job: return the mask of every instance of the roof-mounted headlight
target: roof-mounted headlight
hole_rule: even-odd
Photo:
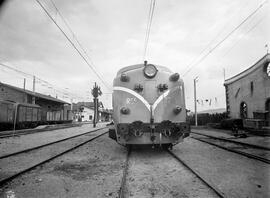
[[[143,70],[144,74],[147,78],[152,78],[156,76],[154,75],[156,75],[158,70],[157,69],[154,65],[150,64],[149,64],[145,66]]]

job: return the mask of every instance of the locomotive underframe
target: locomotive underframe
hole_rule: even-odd
[[[120,144],[176,144],[182,141],[185,137],[189,136],[190,130],[190,125],[186,122],[173,123],[168,120],[160,123],[143,123],[139,121],[136,121],[132,123],[122,123],[116,125],[116,133],[117,139]]]

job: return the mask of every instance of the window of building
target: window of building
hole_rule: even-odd
[[[243,118],[247,118],[248,113],[247,104],[244,102],[243,101],[240,105],[240,117]]]
[[[89,120],[92,120],[92,115],[89,115]]]
[[[253,94],[254,86],[253,81],[250,82],[250,86],[251,96]]]
[[[266,72],[268,77],[270,77],[270,62],[266,64],[265,69]]]
[[[266,126],[270,126],[270,99],[269,97],[266,101],[265,106],[265,110],[267,111],[266,118]]]
[[[235,94],[235,97],[236,99],[240,91],[240,89],[239,87]]]

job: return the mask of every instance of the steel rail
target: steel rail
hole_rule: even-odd
[[[129,161],[130,156],[131,152],[131,147],[128,147],[128,150],[126,156],[125,166],[123,172],[122,180],[121,182],[121,186],[119,192],[119,196],[117,197],[121,198],[125,198],[124,197],[126,190],[126,178],[128,173]]]
[[[171,151],[170,150],[166,150],[169,154],[173,156],[175,159],[181,163],[189,170],[200,179],[204,183],[218,195],[218,197],[222,198],[226,198],[226,195],[222,192],[220,191],[218,187],[215,186],[212,182],[208,181],[200,175],[197,171],[193,169],[182,159]]]
[[[38,149],[44,147],[55,144],[61,142],[71,139],[81,136],[95,132],[99,130],[101,130],[106,128],[108,127],[105,127],[101,128],[90,131],[80,134],[72,136],[59,140],[52,142],[47,143],[45,144],[30,148],[19,151],[12,153],[0,156],[0,160],[1,159],[9,157],[23,153]]]
[[[196,132],[189,132],[195,134],[200,135],[214,139],[216,139],[229,142],[235,143],[246,146],[255,148],[265,150],[270,150],[270,147],[257,145],[247,143],[243,142],[239,142],[234,140],[229,139],[220,137],[217,137],[209,135]]]
[[[30,167],[23,170],[8,177],[4,179],[0,180],[0,187],[1,187],[8,182],[9,182],[15,178],[25,173],[30,171],[39,166],[43,165],[48,162],[51,161],[56,158],[61,156],[78,148],[100,137],[108,133],[108,131],[105,132],[90,139],[77,145],[66,150],[51,157]]]
[[[228,148],[214,143],[206,141],[207,140],[203,140],[199,138],[191,137],[192,138],[198,141],[199,141],[212,145],[225,150],[228,151],[242,155],[249,158],[255,159],[259,161],[261,161],[265,163],[270,164],[270,160],[269,160],[265,158],[259,157],[259,156],[244,152]]]

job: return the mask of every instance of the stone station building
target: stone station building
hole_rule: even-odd
[[[226,107],[229,118],[239,118],[243,119],[245,125],[250,127],[261,128],[266,126],[270,127],[270,54],[267,54],[259,60],[253,65],[242,72],[226,80],[224,84],[226,92]]]

